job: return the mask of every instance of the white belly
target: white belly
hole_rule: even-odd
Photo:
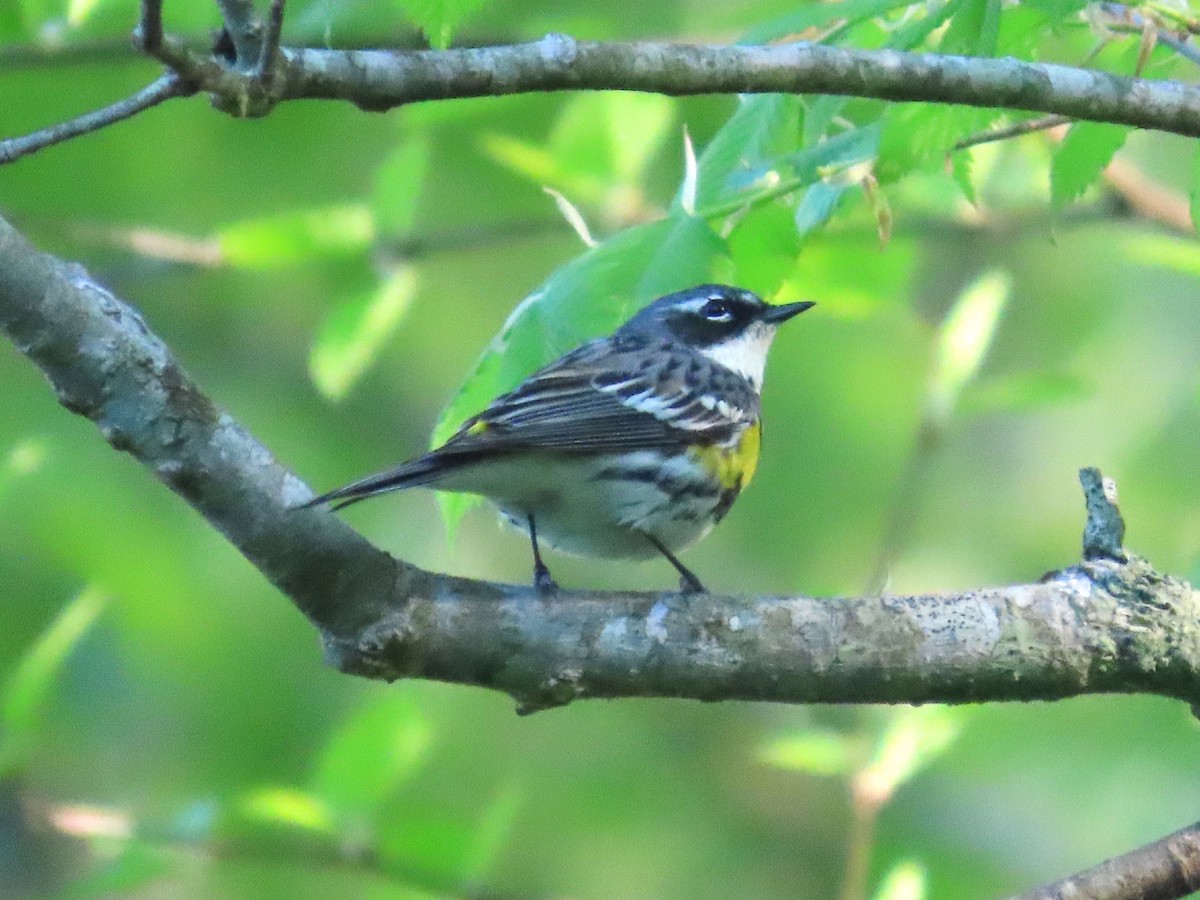
[[[694,544],[711,530],[720,498],[683,455],[674,458],[661,468],[654,465],[656,454],[637,452],[588,462],[566,456],[548,456],[532,466],[527,457],[519,466],[504,460],[473,467],[436,485],[440,488],[483,494],[498,507],[504,520],[528,534],[528,515],[533,514],[539,542],[568,554],[608,558],[649,559],[660,555],[646,535],[651,534],[672,552]],[[683,498],[671,503],[668,487]],[[617,477],[623,471],[638,473],[638,477]],[[659,478],[649,477],[657,470]]]

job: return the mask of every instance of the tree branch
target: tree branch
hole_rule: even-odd
[[[556,33],[534,43],[482,48],[400,52],[280,48],[263,71],[264,26],[247,0],[221,0],[234,59],[200,53],[172,35],[154,36],[143,47],[175,72],[183,82],[209,93],[217,107],[237,117],[266,115],[279,102],[302,99],[341,99],[370,110],[383,110],[418,101],[568,90],[633,90],[679,96],[718,93],[815,93],[1027,110],[1072,118],[1116,123],[1200,137],[1200,88],[1179,82],[1133,79],[1102,72],[1051,64],[882,50],[860,50],[805,43],[761,46],[703,46],[678,44],[580,42]],[[157,2],[146,0],[143,23],[157,23]],[[269,49],[277,22],[273,20],[265,38]],[[283,10],[272,6],[273,17]]]
[[[172,98],[195,93],[195,89],[186,83],[173,72],[168,72],[140,91],[111,105],[24,136],[0,141],[0,166],[9,163],[23,156],[121,121]]]
[[[1173,900],[1187,896],[1200,889],[1200,822],[1150,844],[1054,883],[1036,889],[1022,895],[1018,900],[1090,900],[1095,897],[1104,900]]]
[[[940,595],[841,598],[700,596],[564,591],[547,601],[529,589],[428,573],[379,551],[326,511],[290,509],[311,493],[200,391],[136,312],[88,277],[85,271],[38,252],[0,219],[0,329],[47,374],[65,407],[93,419],[113,446],[131,453],[214,524],[319,627],[330,663],[353,674],[379,678],[417,677],[484,686],[510,693],[526,712],[587,697],[656,696],[801,702],[952,702],[1062,698],[1085,693],[1146,692],[1200,702],[1200,595],[1184,582],[1156,572],[1146,561],[1112,550],[1115,507],[1090,497],[1088,559],[1036,583]]]
[[[1056,65],[883,50],[867,51],[804,43],[764,46],[700,46],[648,43],[581,43],[561,35],[551,35],[536,43],[493,48],[410,52],[286,50],[277,96],[281,100],[307,98],[348,99],[365,108],[379,110],[424,100],[562,90],[636,90],[674,95],[775,92],[832,94],[1030,110],[1193,135],[1200,135],[1200,89],[1177,82],[1157,82]]]

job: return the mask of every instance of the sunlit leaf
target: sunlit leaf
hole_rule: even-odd
[[[402,264],[396,266],[374,291],[346,299],[333,308],[318,332],[309,357],[309,371],[315,386],[327,397],[334,400],[341,399],[368,369],[406,315],[417,289],[417,272],[410,266]]]
[[[0,707],[0,775],[7,777],[27,761],[43,718],[50,693],[68,656],[97,619],[107,602],[107,597],[97,588],[87,587],[68,603],[20,659],[5,685]]]
[[[1134,234],[1123,239],[1119,245],[1121,249],[1130,260],[1140,263],[1158,266],[1200,277],[1200,259],[1195,240],[1160,234]]]
[[[598,245],[597,241],[593,238],[590,230],[582,214],[575,205],[570,202],[561,192],[549,187],[542,188],[554,201],[556,206],[560,213],[585,246],[590,248]]]
[[[400,5],[410,20],[422,30],[432,46],[438,49],[446,49],[451,43],[454,33],[460,24],[485,5],[488,0],[399,0]]]
[[[959,404],[964,413],[979,414],[998,412],[1025,412],[1050,406],[1083,400],[1091,394],[1089,386],[1079,377],[1064,372],[1026,371],[986,380],[976,381],[965,390]]]
[[[289,788],[264,788],[248,794],[241,798],[237,805],[238,812],[246,818],[281,823],[304,830],[332,831],[332,821],[327,807],[321,801],[309,794]]]
[[[995,338],[1001,316],[1011,294],[1011,277],[1005,272],[991,271],[979,277],[961,293],[947,314],[938,332],[934,364],[928,389],[927,412],[934,421],[944,421],[954,408],[962,391],[977,374]]]
[[[861,764],[862,748],[850,736],[830,731],[808,730],[772,740],[761,749],[760,758],[767,764],[777,768],[823,776],[847,775]]]
[[[404,235],[411,228],[428,168],[430,152],[428,141],[420,136],[405,138],[387,157],[376,171],[372,199],[372,211],[376,230],[380,235],[394,237]]]
[[[413,777],[426,760],[433,736],[432,728],[427,718],[408,695],[389,693],[365,705],[334,731],[320,755],[312,781],[314,791],[343,821],[368,818],[408,780]]]
[[[887,872],[874,896],[873,900],[923,900],[927,891],[927,875],[924,867],[914,861],[903,861],[896,864]]]
[[[67,22],[72,27],[77,27],[83,24],[100,4],[106,0],[69,0],[67,7]]]
[[[369,248],[375,237],[374,221],[371,209],[361,205],[348,205],[276,215],[232,224],[220,230],[216,238],[223,260],[233,266],[257,269],[267,269],[309,262],[316,257],[342,257],[360,254]]]
[[[674,115],[674,100],[663,95],[628,92],[604,92],[577,94],[563,107],[545,146],[502,134],[488,134],[482,140],[484,152],[506,168],[525,176],[540,186],[550,186],[576,201],[597,204],[626,202],[635,195],[650,162],[670,133]]]
[[[890,797],[896,789],[933,762],[952,745],[964,727],[966,712],[960,708],[935,705],[903,707],[888,711],[888,724],[880,738],[870,761],[856,776],[870,782],[879,797]]]
[[[672,132],[671,126],[674,120],[675,100],[660,94],[617,91],[582,95],[588,102],[581,103],[576,114],[582,117],[589,113],[589,103],[598,103],[597,113],[605,128],[613,172],[619,182],[633,184],[642,178],[651,160]],[[571,118],[564,118],[558,127],[563,128],[572,126]],[[586,131],[575,126],[574,139]],[[559,141],[560,146],[567,142]]]
[[[684,176],[678,194],[677,202],[680,208],[685,214],[694,216],[696,212],[699,170],[694,145],[686,128],[683,133],[684,161]]]
[[[103,862],[94,870],[71,884],[64,896],[73,900],[84,900],[88,898],[107,898],[131,896],[146,885],[169,874],[177,857],[167,850],[134,840],[127,843],[116,856]]]
[[[1099,178],[1119,148],[1123,145],[1130,131],[1129,126],[1092,122],[1078,122],[1072,126],[1058,148],[1052,160],[1050,173],[1052,204],[1055,210],[1060,210],[1079,196]]]

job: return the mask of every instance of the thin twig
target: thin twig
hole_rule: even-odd
[[[0,141],[0,165],[8,164],[24,156],[50,146],[100,129],[133,116],[169,99],[194,93],[195,89],[173,72],[168,72],[140,91],[109,106],[85,114],[71,120],[48,127],[24,136]]]
[[[271,6],[261,47],[257,70],[257,78],[268,79],[274,68],[279,52],[284,13],[285,0],[272,0]]]
[[[1054,883],[1043,886],[1021,895],[1020,900],[1085,900],[1173,900],[1187,896],[1200,889],[1200,823],[1196,823],[1150,844]]]
[[[156,55],[161,47],[163,35],[162,10],[162,0],[142,0],[139,26],[136,33],[138,42],[143,50],[150,55]]]
[[[953,150],[957,151],[981,144],[1005,140],[1040,131],[1047,130],[1067,124],[1071,121],[1068,117],[1059,115],[1049,115],[1020,121],[1005,127],[984,131],[964,138],[955,144]]]

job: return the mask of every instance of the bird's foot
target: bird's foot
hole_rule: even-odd
[[[684,571],[680,577],[680,592],[684,594],[704,594],[708,593],[707,589],[694,574],[689,571]]]
[[[542,596],[554,594],[558,591],[558,585],[553,578],[545,565],[539,563],[535,568],[534,572],[533,585],[535,589]]]

